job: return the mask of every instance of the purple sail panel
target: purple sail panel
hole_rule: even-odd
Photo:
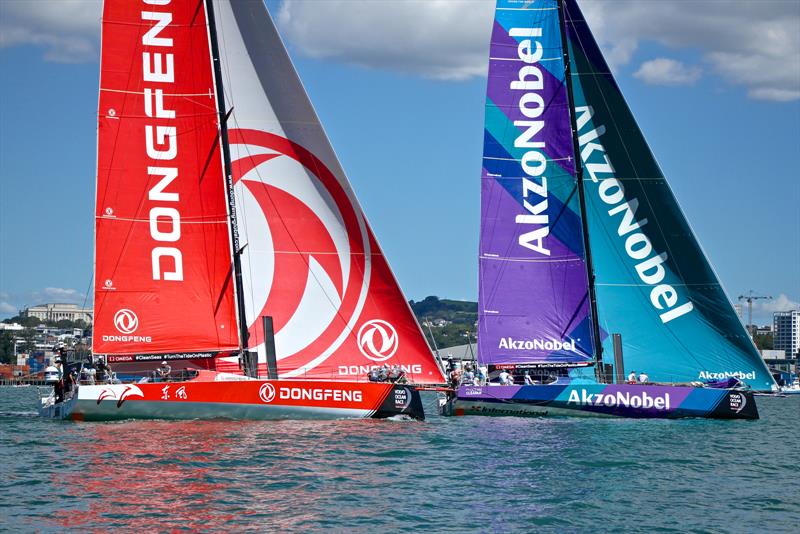
[[[586,266],[563,55],[561,30],[557,0],[540,0],[522,3],[514,0],[498,0],[492,36],[486,105],[481,202],[479,317],[479,358],[483,364],[586,363],[594,358]]]

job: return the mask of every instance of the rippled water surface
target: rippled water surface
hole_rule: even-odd
[[[321,530],[371,532],[419,529],[426,531],[498,531],[609,532],[613,531],[796,532],[800,523],[800,398],[758,398],[761,421],[681,420],[677,421],[556,418],[534,419],[465,417],[444,419],[435,415],[435,396],[426,397],[427,422],[352,420],[322,422],[140,421],[85,423],[43,421],[35,417],[36,389],[0,387],[0,530],[34,531],[135,529],[139,530],[278,531]]]

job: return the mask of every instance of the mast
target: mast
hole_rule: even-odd
[[[597,308],[595,284],[595,276],[589,239],[588,218],[586,208],[584,183],[583,178],[583,167],[580,154],[580,148],[577,136],[577,129],[568,44],[566,34],[567,30],[564,9],[564,0],[557,0],[563,55],[565,66],[565,78],[572,135],[574,157],[581,218],[584,250],[588,277],[588,287],[591,310],[592,329],[594,340],[596,364],[595,372],[598,381],[602,382],[603,371],[602,366],[602,345]]]
[[[228,206],[228,217],[230,228],[234,274],[234,294],[236,299],[240,334],[240,345],[243,353],[247,352],[249,336],[243,290],[243,282],[240,253],[239,235],[235,207],[235,198],[228,136],[227,121],[220,56],[216,29],[213,0],[204,0],[206,8],[209,27],[209,35],[217,98],[220,127],[220,139],[222,147]]]

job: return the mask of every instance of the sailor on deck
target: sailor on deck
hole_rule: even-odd
[[[513,376],[505,370],[503,370],[499,375],[500,384],[503,385],[513,385],[514,383]]]
[[[160,381],[168,381],[171,371],[171,366],[168,365],[167,361],[162,361],[161,366],[157,371],[157,374]]]
[[[633,384],[637,382],[637,378],[636,371],[631,371],[627,377],[627,381],[629,384]]]
[[[638,379],[639,383],[640,383],[644,384],[649,382],[649,376],[645,373],[647,372],[642,371],[639,375]]]
[[[524,381],[525,385],[533,385],[536,383],[535,382],[532,378],[527,370],[524,373]]]

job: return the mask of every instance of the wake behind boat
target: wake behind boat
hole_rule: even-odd
[[[442,406],[446,415],[541,415],[551,413],[637,417],[697,417],[758,418],[751,392],[702,385],[736,378],[755,390],[773,391],[777,386],[728,299],[676,201],[602,55],[575,0],[498,0],[491,40],[485,116],[479,268],[478,365],[485,370],[482,380],[460,386]]]
[[[93,355],[115,369],[125,383],[78,384],[42,401],[42,416],[74,419],[173,418],[385,417],[401,414],[423,419],[417,384],[443,384],[443,376],[369,226],[298,77],[263,2],[242,0],[105,0],[103,11],[95,227],[95,274]],[[179,381],[169,372],[155,380],[131,377],[163,361],[186,379]],[[371,369],[386,365],[398,383],[366,381]],[[65,367],[60,380],[72,380],[71,369]]]

